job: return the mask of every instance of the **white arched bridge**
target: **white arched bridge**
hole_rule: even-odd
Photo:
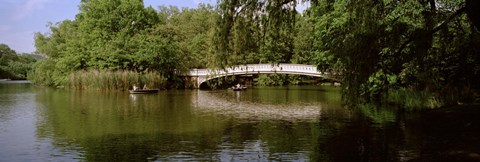
[[[187,72],[180,75],[183,76],[191,77],[191,81],[196,82],[194,86],[198,88],[203,83],[209,80],[221,77],[236,75],[243,75],[266,74],[290,74],[311,76],[318,77],[335,80],[330,73],[326,72],[322,72],[318,71],[316,66],[311,65],[295,64],[248,64],[246,65],[238,65],[223,69],[193,69]]]

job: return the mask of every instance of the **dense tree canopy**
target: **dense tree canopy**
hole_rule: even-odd
[[[196,9],[179,9],[175,7],[160,6],[158,11],[151,7],[144,7],[143,1],[135,0],[85,0],[79,5],[80,11],[74,20],[67,20],[54,24],[50,24],[51,33],[37,33],[35,37],[35,43],[38,52],[42,53],[49,58],[38,63],[34,73],[36,77],[31,77],[40,83],[50,85],[62,85],[66,84],[68,76],[71,72],[82,70],[133,70],[141,73],[151,71],[155,71],[171,79],[174,71],[190,68],[204,68],[206,64],[205,57],[197,57],[208,53],[211,35],[209,31],[213,26],[214,11],[212,6],[202,5]]]
[[[37,60],[30,54],[18,54],[7,45],[5,44],[0,44],[0,79],[26,79],[27,75],[27,73],[31,70],[32,66],[32,64]]]
[[[344,90],[347,101],[374,101],[388,96],[389,91],[401,88],[406,88],[416,91],[424,91],[436,94],[434,98],[450,102],[461,100],[466,96],[471,96],[475,94],[464,89],[479,89],[475,82],[479,81],[479,34],[473,24],[478,22],[475,10],[478,6],[478,2],[471,0],[411,0],[401,1],[387,0],[375,1],[361,0],[357,1],[341,0],[337,1],[327,0],[310,0],[310,7],[300,16],[295,10],[298,1],[290,0],[271,0],[265,1],[251,0],[235,1],[225,0],[218,3],[219,16],[216,33],[216,57],[221,61],[218,65],[223,66],[245,62],[249,63],[260,62],[276,63],[281,62],[314,63],[323,71],[333,71],[342,74],[345,85]],[[255,49],[256,59],[249,60],[245,49]],[[243,43],[242,36],[247,36],[251,42]]]
[[[365,98],[369,100],[375,100],[386,94],[388,90],[402,87],[406,87],[421,91],[429,91],[437,93],[439,98],[447,100],[457,100],[463,96],[464,89],[478,88],[475,84],[479,78],[479,32],[475,31],[471,23],[463,13],[465,2],[459,0],[455,1],[433,0],[424,1],[420,0],[396,1],[384,0],[386,1],[320,1],[312,3],[313,14],[316,15],[316,34],[319,44],[318,48],[328,56],[340,58],[346,83],[346,97],[350,96],[352,100]]]
[[[249,0],[244,0],[240,1],[234,0],[219,1],[218,8],[218,16],[216,26],[214,43],[217,62],[216,65],[224,67],[230,65],[253,63],[272,63],[291,62],[295,52],[294,48],[295,42],[296,28],[295,23],[299,17],[296,9],[297,1],[293,0],[271,0],[267,1]]]
[[[50,24],[51,32],[45,34],[37,33],[35,39],[38,52],[45,54],[49,58],[38,63],[35,71],[40,74],[51,75],[54,80],[49,83],[60,85],[65,81],[65,76],[73,71],[97,69],[122,70],[133,70],[139,72],[156,71],[169,78],[173,76],[173,69],[179,70],[183,69],[225,67],[239,64],[258,63],[291,63],[314,64],[322,71],[330,71],[343,76],[344,90],[347,101],[376,101],[386,97],[392,90],[403,89],[433,93],[435,99],[451,102],[462,100],[467,96],[474,96],[477,91],[480,72],[479,59],[480,41],[478,27],[478,2],[473,0],[378,0],[374,1],[364,0],[312,0],[308,1],[288,0],[219,0],[217,6],[202,5],[193,9],[161,6],[156,9],[144,6],[143,2],[138,0],[82,0],[80,6],[80,11],[75,20],[66,20],[56,24]],[[297,4],[309,4],[306,10],[300,12],[296,10]]]

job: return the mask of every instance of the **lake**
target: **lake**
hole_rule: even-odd
[[[369,108],[355,109],[344,108],[341,104],[340,88],[325,86],[295,86],[252,88],[245,91],[217,90],[208,91],[200,90],[170,90],[148,95],[131,95],[126,92],[77,91],[36,87],[25,81],[0,82],[0,161],[405,161],[454,160],[479,160],[478,122],[459,123],[466,128],[457,128],[457,124],[445,128],[428,121],[443,120],[434,118],[426,118],[424,113],[401,113],[394,108],[388,109]],[[435,115],[442,112],[427,112]]]

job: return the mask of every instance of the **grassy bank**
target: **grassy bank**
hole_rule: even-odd
[[[398,89],[390,90],[387,97],[386,96],[385,100],[387,103],[397,105],[404,108],[408,111],[413,111],[428,108],[432,109],[433,108],[437,108],[443,106],[444,104],[437,96],[432,93],[430,93],[423,91],[415,91],[404,88],[402,88]]]
[[[88,71],[77,71],[70,74],[68,82],[68,86],[73,89],[90,90],[120,90],[124,91],[132,88],[133,84],[142,87],[146,86],[151,89],[162,89],[166,88],[167,79],[160,74],[161,73],[153,72],[140,73],[132,71],[118,71],[96,70],[92,70]]]

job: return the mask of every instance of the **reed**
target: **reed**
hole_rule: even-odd
[[[141,73],[133,71],[123,70],[112,71],[108,70],[92,70],[86,71],[82,70],[71,73],[69,77],[69,87],[74,89],[85,90],[111,90],[113,91],[118,90],[125,91],[132,88],[133,85],[141,86],[145,86],[151,89],[163,89],[166,87],[166,83],[167,79],[157,72],[147,72]]]
[[[406,110],[411,111],[419,110],[427,108],[437,108],[443,106],[443,104],[438,97],[437,97],[432,93],[427,92],[423,91],[419,92],[420,91],[415,91],[404,88],[399,88],[401,89],[390,90],[388,94],[388,97],[386,98],[388,103],[392,103],[396,105],[403,106]]]

